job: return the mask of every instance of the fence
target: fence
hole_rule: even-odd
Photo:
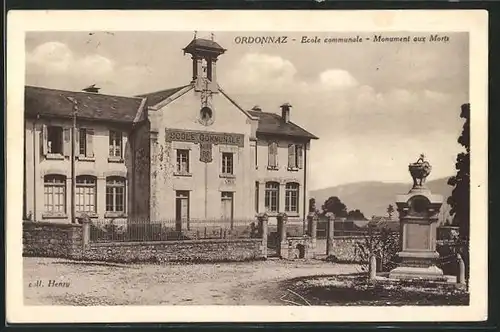
[[[257,221],[255,219],[249,220],[191,220],[193,219],[180,222],[175,220],[153,221],[113,220],[93,220],[90,226],[90,241],[98,243],[107,242],[175,241],[182,240],[217,239],[236,239],[255,238],[259,237]]]

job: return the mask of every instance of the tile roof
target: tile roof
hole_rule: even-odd
[[[259,122],[257,132],[257,134],[274,135],[280,135],[298,137],[312,139],[317,139],[319,138],[304,129],[295,124],[291,122],[285,123],[280,115],[273,113],[264,112],[260,111],[248,111],[251,115],[259,118]]]
[[[72,104],[66,97],[71,97],[78,101],[78,118],[128,123],[133,123],[136,116],[142,106],[143,98],[106,95],[98,93],[79,92],[59,90],[32,86],[25,86],[25,114],[27,117],[39,115],[45,115],[57,117],[71,117],[73,111]]]
[[[200,38],[194,38],[184,49],[185,52],[191,52],[195,50],[205,50],[211,52],[219,53],[223,53],[226,51],[224,48],[214,41],[206,39]]]
[[[190,84],[183,86],[164,90],[158,91],[137,96],[143,98],[147,98],[146,103],[146,107],[153,106],[161,102],[182,89],[190,85]]]

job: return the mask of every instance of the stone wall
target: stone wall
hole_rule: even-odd
[[[337,237],[334,237],[333,244],[333,255],[336,259],[336,261],[343,262],[360,262],[360,258],[359,253],[357,249],[357,243],[364,242],[364,236],[341,236]]]
[[[83,248],[82,229],[82,225],[76,224],[67,224],[44,222],[35,222],[25,221],[23,224],[23,256],[49,257],[66,258],[76,258],[80,257]]]
[[[214,240],[209,240],[158,241],[144,242],[135,242],[91,243],[85,252],[84,259],[100,261],[129,263],[134,262],[149,262],[153,263],[162,262],[209,262],[240,261],[255,260],[264,258],[261,239],[256,239]]]

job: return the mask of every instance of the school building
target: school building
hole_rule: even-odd
[[[25,137],[24,218],[37,221],[70,222],[84,213],[91,218],[140,220],[144,222],[175,220],[181,225],[186,220],[254,219],[256,214],[267,212],[272,224],[276,214],[284,212],[293,220],[304,220],[307,216],[310,141],[318,138],[292,122],[292,106],[287,103],[275,105],[278,113],[264,111],[257,106],[249,110],[243,108],[220,87],[217,81],[217,61],[227,51],[213,40],[195,38],[183,49],[192,62],[192,73],[186,73],[189,82],[183,86],[133,97],[102,95],[94,86],[80,92],[66,91],[29,86],[25,86]]]

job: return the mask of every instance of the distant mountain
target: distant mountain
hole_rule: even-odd
[[[348,210],[360,209],[366,218],[370,218],[374,215],[379,216],[387,216],[386,208],[389,204],[393,204],[395,208],[395,196],[399,194],[405,194],[411,189],[411,183],[390,183],[371,181],[369,182],[358,182],[310,191],[310,197],[316,199],[316,205],[319,210],[327,198],[334,196],[338,196],[342,202],[346,205]],[[448,178],[440,178],[426,183],[430,190],[435,194],[439,194],[444,196],[444,203],[451,194],[453,188],[447,184]],[[448,211],[449,207],[445,202],[442,210]],[[397,212],[393,215],[398,216]]]

